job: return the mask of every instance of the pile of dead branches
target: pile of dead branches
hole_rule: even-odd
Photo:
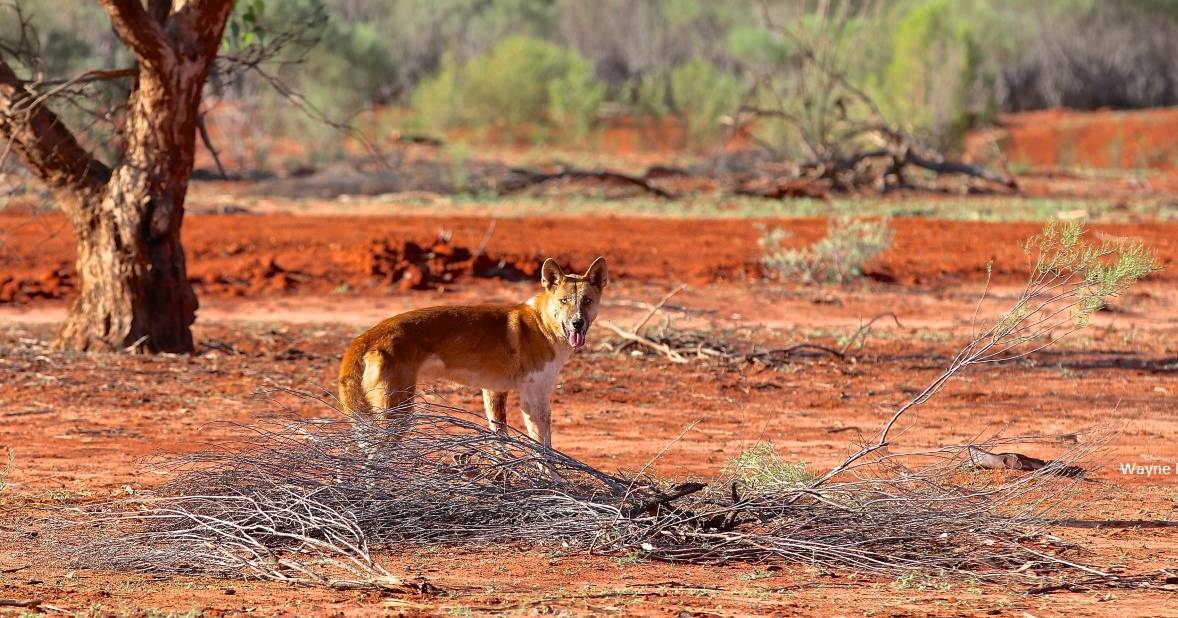
[[[164,466],[175,478],[159,490],[77,511],[56,537],[78,565],[159,573],[202,573],[344,587],[410,585],[388,574],[371,555],[375,548],[397,549],[442,544],[527,544],[570,552],[635,552],[652,559],[693,563],[788,562],[894,576],[918,570],[940,576],[1030,582],[1086,568],[1061,557],[1073,549],[1039,530],[1043,507],[1076,482],[1059,476],[1091,449],[1079,446],[1033,473],[1009,481],[961,473],[970,466],[970,444],[920,454],[930,464],[908,469],[895,454],[854,465],[839,480],[818,486],[775,472],[793,465],[765,456],[707,483],[668,483],[640,474],[615,477],[516,433],[489,432],[479,417],[460,410],[419,403],[380,424],[337,416],[270,426],[240,427],[242,440],[181,458]],[[357,448],[357,432],[372,446]]]

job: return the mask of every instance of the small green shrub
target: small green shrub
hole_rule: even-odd
[[[987,31],[987,27],[997,27],[995,12],[981,5],[943,0],[928,0],[918,3],[897,5],[887,65],[866,81],[868,86],[888,115],[939,147],[956,148],[973,124],[993,120],[997,113],[996,91],[997,67],[988,61],[984,50],[1005,47],[1000,35]]]
[[[714,142],[726,129],[720,122],[722,116],[734,113],[738,108],[744,89],[742,81],[732,74],[723,71],[711,63],[701,58],[695,58],[670,72],[671,96],[673,107],[684,119],[688,141],[694,144],[705,144]]]
[[[843,283],[863,275],[866,264],[876,259],[890,247],[893,239],[893,232],[888,220],[867,220],[841,217],[830,221],[827,234],[823,239],[805,249],[787,249],[781,244],[790,234],[781,228],[764,229],[759,244],[765,252],[762,263],[770,271],[784,278],[800,280],[807,283]]]
[[[1035,260],[1033,278],[1052,279],[1065,277],[1077,279],[1077,284],[1070,292],[1070,315],[1076,327],[1086,326],[1093,314],[1105,306],[1109,298],[1115,296],[1131,285],[1157,271],[1160,267],[1157,257],[1140,242],[1119,238],[1107,237],[1096,243],[1087,241],[1083,224],[1079,222],[1051,222],[1045,226],[1043,232],[1027,241],[1024,251]],[[999,332],[1009,333],[1031,310],[1028,302],[1021,302],[1001,319]]]
[[[436,129],[462,127],[474,128],[497,127],[518,134],[522,129],[546,123],[575,136],[584,136],[592,125],[599,106],[605,95],[605,88],[594,78],[592,67],[575,52],[535,38],[515,36],[503,40],[487,54],[459,64],[452,55],[445,58],[437,75],[421,83],[412,96],[414,110],[424,125]]]
[[[817,478],[817,475],[809,470],[805,462],[789,462],[781,460],[771,443],[761,442],[733,458],[724,468],[724,472],[737,480],[741,481],[750,488],[785,488],[801,486]]]
[[[596,81],[591,67],[585,61],[576,61],[569,64],[565,73],[548,83],[548,105],[549,119],[558,126],[559,131],[577,140],[582,140],[589,134],[600,106],[605,97],[605,87]]]
[[[655,118],[662,118],[668,115],[671,111],[669,89],[669,77],[665,71],[656,71],[647,74],[628,83],[623,91],[621,99],[626,102],[637,115]]]

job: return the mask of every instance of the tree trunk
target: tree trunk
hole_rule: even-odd
[[[142,71],[129,103],[124,133],[125,151],[97,204],[82,204],[80,208],[69,209],[78,242],[77,263],[81,291],[54,345],[59,349],[115,351],[186,352],[194,349],[191,329],[198,303],[187,277],[185,256],[180,239],[184,200],[193,165],[197,116],[204,76],[192,77],[202,68],[182,58],[166,72]]]
[[[100,71],[102,79],[136,76],[120,135],[124,154],[112,169],[85,150],[45,102],[55,91],[39,94],[16,75],[0,53],[0,139],[0,160],[9,149],[17,153],[28,168],[56,191],[75,230],[80,293],[54,345],[59,349],[117,351],[185,352],[194,349],[190,326],[195,321],[196,297],[187,279],[184,251],[180,240],[183,206],[192,170],[200,100],[234,0],[150,0],[146,8],[141,0],[100,0],[116,32],[135,57],[136,69]],[[92,75],[90,71],[63,84]]]
[[[197,300],[186,274],[185,257],[179,235],[179,222],[158,235],[152,233],[140,234],[152,224],[136,206],[142,199],[142,189],[115,178],[101,204],[92,208],[103,213],[75,230],[77,237],[77,265],[81,290],[55,343],[56,348],[83,351],[111,351],[188,352],[194,347],[190,326],[194,322]]]

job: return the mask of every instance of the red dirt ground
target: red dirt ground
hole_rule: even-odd
[[[427,303],[519,300],[531,293],[531,284],[483,279],[490,266],[452,250],[477,248],[489,227],[487,217],[387,217],[267,215],[189,216],[184,230],[190,270],[201,298],[196,356],[61,355],[45,349],[75,287],[71,232],[61,216],[0,215],[0,455],[15,455],[0,498],[0,599],[41,599],[41,611],[101,615],[164,615],[195,610],[212,615],[642,614],[647,615],[1178,615],[1173,591],[1097,590],[1034,596],[1016,590],[956,583],[927,587],[788,566],[762,579],[757,566],[685,567],[599,556],[563,555],[548,548],[431,548],[382,558],[392,572],[428,579],[448,594],[431,598],[301,589],[272,584],[193,577],[164,579],[66,568],[30,532],[49,509],[157,485],[162,479],[143,474],[143,458],[229,437],[214,421],[247,421],[280,413],[323,414],[303,401],[254,401],[253,390],[267,383],[329,389],[339,354],[351,336],[385,316]],[[842,460],[858,436],[874,431],[892,408],[935,375],[965,338],[990,259],[996,287],[982,314],[992,314],[1010,299],[1026,265],[1017,243],[1039,226],[898,219],[895,245],[870,272],[872,282],[844,289],[798,288],[762,280],[756,223],[785,226],[798,246],[821,237],[823,219],[771,221],[577,217],[500,219],[486,253],[526,276],[543,255],[581,266],[600,253],[609,256],[613,280],[602,318],[628,324],[642,313],[627,300],[652,300],[681,280],[692,286],[674,300],[677,326],[765,328],[765,340],[836,343],[864,319],[887,309],[898,313],[904,326],[878,325],[854,364],[803,358],[781,369],[671,363],[652,356],[616,356],[601,328],[566,370],[556,398],[555,445],[607,471],[652,465],[657,474],[710,476],[732,456],[759,440],[771,440],[783,457],[826,468]],[[1178,223],[1095,226],[1095,232],[1139,238],[1157,251],[1168,268],[1102,314],[1087,332],[1031,362],[970,372],[909,419],[903,444],[928,448],[969,439],[981,432],[1059,434],[1097,426],[1119,431],[1095,460],[1069,515],[1102,519],[1174,519],[1178,504],[1178,477],[1144,478],[1121,475],[1116,464],[1178,462],[1178,300],[1173,263],[1178,256]],[[1005,117],[1000,128],[971,136],[971,150],[997,149],[1012,163],[1039,168],[1019,178],[1025,195],[1128,199],[1178,193],[1176,110],[1086,114],[1054,111]],[[1087,545],[1086,563],[1133,572],[1174,566],[1175,529],[1061,530],[1060,535]],[[681,157],[678,128],[622,122],[606,128],[599,141],[600,153],[639,168]],[[1090,177],[1061,168],[1157,169],[1150,176]],[[476,393],[441,385],[437,396],[477,408]],[[453,242],[428,257],[416,256],[409,243],[431,246],[445,227]],[[276,143],[271,157],[297,159],[306,155],[302,145]],[[1050,459],[1059,446],[1029,442],[1018,451]],[[503,147],[501,154],[526,162],[534,149]]]
[[[1178,164],[1178,107],[1130,111],[1079,112],[1063,109],[1005,115],[999,119],[999,128],[983,130],[971,135],[967,149],[978,154],[986,144],[995,144],[1012,163],[1040,168],[1148,169],[1171,170]]]
[[[399,255],[408,241],[428,248],[445,228],[453,238],[445,250],[478,248],[491,220],[485,217],[372,217],[273,215],[189,216],[184,228],[184,242],[189,254],[189,273],[203,297],[267,294],[386,294],[399,287],[407,263]],[[790,231],[789,243],[800,246],[814,242],[826,233],[824,219],[756,220],[658,220],[643,218],[548,217],[499,220],[487,248],[491,264],[503,259],[528,278],[546,255],[567,264],[585,265],[598,255],[609,255],[611,274],[619,280],[680,281],[691,283],[742,282],[761,278],[758,224],[770,224]],[[1012,282],[1023,278],[1027,262],[1019,242],[1039,230],[1039,224],[961,222],[904,218],[894,221],[895,243],[868,275],[877,280],[932,288],[983,279],[987,262],[992,262],[995,282]],[[74,288],[72,234],[62,215],[33,216],[0,214],[0,239],[6,250],[0,257],[0,303],[68,297]],[[1095,225],[1092,233],[1137,238],[1156,250],[1165,266],[1178,259],[1178,223]],[[464,264],[435,266],[439,275],[433,279],[415,278],[408,287],[445,290],[461,284],[463,275],[488,270],[469,259]],[[1160,281],[1174,281],[1178,272],[1169,267],[1156,276]]]
[[[72,288],[69,275],[43,276],[72,262],[71,235],[61,216],[0,215],[0,275],[57,290],[50,297],[0,305],[0,450],[14,453],[14,465],[0,498],[0,598],[41,598],[42,610],[120,615],[199,610],[212,615],[417,615],[481,613],[596,613],[691,616],[734,615],[1178,615],[1173,592],[1104,590],[1031,596],[1020,590],[958,583],[929,587],[790,566],[754,577],[758,566],[686,567],[600,556],[562,555],[551,548],[431,548],[383,557],[391,571],[425,578],[448,592],[444,597],[420,598],[319,590],[200,577],[161,578],[64,568],[29,533],[47,509],[154,486],[163,479],[143,473],[143,458],[228,437],[223,420],[245,422],[279,413],[324,414],[306,401],[257,401],[250,395],[265,384],[330,389],[339,355],[350,338],[385,315],[426,304],[524,299],[535,284],[459,276],[428,291],[405,291],[382,273],[372,274],[374,240],[398,252],[406,240],[428,245],[445,226],[456,245],[477,247],[489,223],[483,217],[191,216],[184,238],[201,299],[195,356],[71,355],[46,349]],[[898,219],[895,245],[871,271],[875,280],[843,288],[805,288],[760,279],[756,222],[741,220],[664,220],[647,218],[548,217],[500,220],[486,252],[524,262],[550,254],[581,268],[599,253],[609,256],[612,280],[601,318],[631,324],[643,311],[623,301],[655,299],[680,280],[691,286],[671,303],[677,327],[763,328],[763,341],[809,341],[834,345],[866,318],[886,310],[897,312],[904,326],[879,325],[853,364],[812,357],[775,369],[707,364],[676,365],[655,356],[613,355],[605,329],[594,330],[588,352],[574,356],[555,398],[555,446],[606,470],[651,467],[660,476],[709,475],[757,440],[770,440],[784,458],[827,468],[844,458],[858,436],[873,433],[893,407],[934,377],[966,337],[988,260],[994,260],[995,290],[980,314],[991,315],[1010,299],[1026,264],[1018,243],[1039,226]],[[1069,514],[1104,519],[1174,519],[1178,505],[1178,477],[1144,479],[1120,474],[1117,463],[1177,462],[1178,295],[1172,266],[1114,304],[1088,331],[1030,362],[971,371],[912,417],[900,440],[904,446],[936,446],[968,440],[980,432],[1060,434],[1102,425],[1120,431],[1094,461]],[[1061,535],[1089,546],[1086,562],[1133,572],[1174,565],[1175,530],[1061,530]],[[1171,264],[1178,256],[1178,223],[1096,226],[1096,232],[1141,238]],[[824,220],[773,220],[805,244],[824,234]],[[476,392],[442,385],[437,396],[468,407],[478,406]],[[1028,442],[1018,451],[1049,459],[1060,446]]]

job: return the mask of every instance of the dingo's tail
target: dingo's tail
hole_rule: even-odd
[[[338,384],[339,398],[345,412],[355,415],[368,413],[372,412],[372,406],[364,391],[363,382],[363,377],[365,370],[365,362],[362,346],[350,346],[346,352],[342,361]]]

